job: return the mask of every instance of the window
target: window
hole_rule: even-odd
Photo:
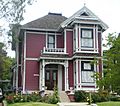
[[[55,48],[55,35],[48,35],[47,47],[50,48]]]
[[[82,61],[81,64],[81,79],[83,83],[93,83],[94,82],[94,78],[92,77],[94,72],[94,64],[90,64],[92,63],[89,61]]]
[[[93,30],[91,29],[81,29],[81,46],[83,47],[92,48],[93,46]]]

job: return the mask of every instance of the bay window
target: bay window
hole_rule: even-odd
[[[91,64],[91,61],[82,61],[81,64],[81,82],[84,83],[94,83],[94,78],[92,77],[94,73],[94,64]]]

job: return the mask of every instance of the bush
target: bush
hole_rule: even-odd
[[[88,95],[85,91],[75,91],[75,101],[78,102],[82,102],[86,101],[86,99]]]

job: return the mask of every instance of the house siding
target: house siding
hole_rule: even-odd
[[[68,55],[71,56],[73,55],[73,31],[67,31],[66,34],[66,46]]]
[[[29,58],[37,58],[41,56],[41,49],[42,51],[44,46],[45,48],[46,36],[43,34],[37,34],[27,33],[26,36],[26,57]]]
[[[68,74],[69,83],[69,87],[73,87],[74,85],[74,78],[73,65],[73,61],[69,61]]]
[[[57,43],[57,48],[64,48],[64,36],[62,35],[57,35],[56,39]]]
[[[34,76],[34,74],[39,74],[39,65],[38,61],[28,61],[27,59],[26,64],[26,75],[25,88],[27,90],[38,90],[39,88],[39,76]]]

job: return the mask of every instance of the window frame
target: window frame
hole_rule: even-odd
[[[47,37],[47,48],[51,48],[50,45],[54,45],[53,46],[52,48],[56,48],[56,44],[55,46],[56,42],[56,38],[54,34],[48,34]],[[53,37],[53,42],[51,43],[49,39],[51,39],[48,37]]]
[[[81,47],[84,48],[93,48],[94,46],[94,40],[93,33],[93,29],[81,28]],[[88,40],[92,40],[92,46],[86,45],[88,46],[82,45],[82,40],[85,40],[83,39]],[[91,38],[89,37],[84,37],[83,35],[83,31],[91,31]]]
[[[87,81],[87,82],[82,81],[82,76],[83,78],[82,73],[83,72],[93,72],[94,73],[95,72],[94,68],[94,64],[91,63],[91,61],[81,61],[81,83],[95,83],[94,78],[92,82],[91,81]],[[85,69],[84,67],[84,63],[89,63],[91,65],[91,69]]]

